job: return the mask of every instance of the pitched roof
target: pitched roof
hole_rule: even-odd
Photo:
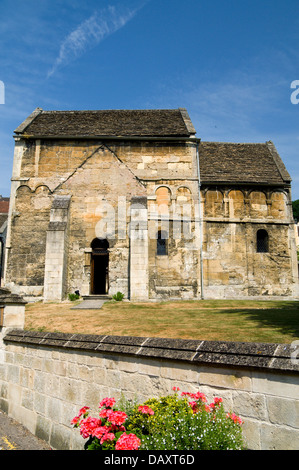
[[[69,136],[76,137],[109,136],[113,137],[117,136],[162,137],[188,137],[195,134],[195,130],[188,115],[187,111],[183,108],[167,110],[105,110],[83,111],[45,111],[41,108],[37,108],[15,131],[16,134],[23,134],[34,136],[55,137],[53,136],[65,137]]]
[[[284,165],[272,142],[264,143],[238,143],[200,142],[199,149],[200,179],[202,183],[212,183],[216,184],[231,183],[243,183],[272,185],[283,184],[290,184],[291,178]]]
[[[157,110],[104,110],[82,111],[46,111],[37,107],[29,117],[15,130],[15,134],[36,137],[64,137],[68,138],[91,137],[181,137],[185,138],[194,137],[196,132],[185,108]],[[217,184],[231,183],[240,184],[262,184],[267,185],[290,184],[291,178],[272,142],[260,143],[244,143],[204,142],[200,141],[199,146],[200,178],[202,183]]]

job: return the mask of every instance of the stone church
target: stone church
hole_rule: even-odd
[[[49,111],[38,108],[14,132],[15,145],[6,249],[5,286],[29,300],[60,301],[77,290],[83,296],[109,296],[120,292],[133,301],[172,299],[297,297],[298,273],[291,199],[291,179],[273,143],[223,143],[203,141],[198,137],[186,109],[154,110]]]

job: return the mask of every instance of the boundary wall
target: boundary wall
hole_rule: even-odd
[[[26,331],[22,328],[22,320],[19,325],[0,327],[0,408],[50,445],[54,450],[82,450],[85,441],[80,437],[78,429],[73,429],[70,422],[82,406],[90,406],[93,416],[97,415],[100,400],[108,396],[118,399],[122,396],[131,399],[137,399],[140,404],[148,398],[169,394],[174,386],[184,391],[205,393],[211,402],[214,396],[223,397],[225,409],[240,415],[244,422],[243,430],[247,448],[254,450],[299,450],[299,366],[297,360],[292,359],[292,345],[255,343],[219,342],[139,337],[105,336]]]

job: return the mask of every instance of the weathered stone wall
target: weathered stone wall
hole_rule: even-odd
[[[48,443],[55,449],[82,449],[84,442],[77,430],[72,429],[70,422],[83,405],[90,406],[93,414],[97,415],[100,400],[107,396],[112,396],[118,399],[123,395],[130,399],[137,399],[140,403],[149,398],[169,394],[174,386],[193,392],[200,390],[212,401],[214,396],[222,396],[226,410],[239,414],[244,422],[243,428],[245,440],[249,449],[260,450],[299,450],[299,401],[298,397],[299,375],[298,360],[292,358],[291,345],[244,343],[233,343],[153,338],[122,337],[32,332],[18,329],[7,331],[1,343],[3,360],[0,364],[0,408]]]
[[[203,220],[204,297],[265,296],[281,296],[290,297],[298,295],[298,274],[295,245],[292,224],[292,215],[287,194],[281,191],[258,191],[222,189],[207,189],[202,192]],[[257,230],[265,230],[268,235],[268,252],[258,252],[257,243]]]
[[[50,212],[52,201],[52,196],[47,187],[43,186],[39,186],[33,193],[28,186],[20,185],[17,191],[14,203],[15,207],[11,217],[10,234],[9,241],[7,245],[7,267],[5,280],[5,284],[14,290],[18,290],[19,285],[21,292],[28,296],[37,297],[43,294],[45,262],[46,246],[46,235],[50,219]]]
[[[193,242],[192,255],[181,240],[169,244],[169,254],[166,268],[164,260],[156,262],[156,234],[153,230],[160,228],[161,212],[153,212],[152,205],[157,203],[157,193],[160,187],[167,184],[171,195],[166,203],[170,206],[174,202],[182,203],[193,198],[197,199],[198,185],[196,181],[196,154],[194,145],[144,142],[126,142],[66,141],[35,141],[24,142],[23,152],[19,151],[18,158],[19,173],[15,179],[20,185],[12,188],[12,197],[14,210],[12,214],[6,280],[8,286],[26,296],[43,296],[46,242],[47,236],[58,236],[56,232],[50,233],[49,226],[52,203],[58,196],[70,196],[69,219],[67,232],[66,279],[65,293],[79,290],[82,295],[90,294],[91,258],[91,241],[97,237],[107,238],[109,242],[109,294],[122,291],[126,297],[130,296],[130,250],[131,198],[137,196],[147,196],[150,200],[148,206],[152,241],[148,243],[150,263],[153,269],[147,276],[151,287],[150,296],[163,298],[168,296],[183,297],[197,296],[197,244]],[[193,215],[191,231],[195,232]],[[56,270],[45,279],[56,276]],[[180,269],[185,266],[183,274]]]
[[[91,293],[92,260],[91,243],[95,237],[107,238],[109,242],[109,294],[120,291],[129,298],[138,274],[130,280],[132,273],[130,261],[134,244],[130,244],[131,202],[133,197],[147,197],[147,220],[148,245],[140,249],[144,256],[137,261],[142,265],[147,257],[143,299],[186,299],[206,297],[271,296],[293,297],[298,295],[298,274],[290,198],[287,190],[223,187],[216,189],[212,187],[202,187],[200,199],[197,169],[196,142],[157,142],[142,140],[121,141],[73,140],[23,140],[16,143],[7,244],[5,284],[27,298],[42,298],[44,294],[44,282],[55,278],[57,272],[63,272],[63,286],[55,287],[65,295],[78,289],[83,296]],[[54,199],[61,196],[70,196],[67,226],[63,235],[65,249],[64,266],[54,268],[54,261],[46,264],[46,237],[58,237],[58,232],[50,233],[51,209]],[[269,253],[256,253],[256,231],[263,228],[269,233]],[[167,255],[157,255],[157,238],[159,230],[166,234]]]

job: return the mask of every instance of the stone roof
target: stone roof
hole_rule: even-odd
[[[200,142],[199,147],[200,179],[202,183],[212,183],[216,184],[233,183],[259,184],[272,185],[290,184],[291,178],[272,142],[263,143],[233,143],[211,142]]]
[[[184,108],[157,110],[119,110],[63,111],[46,111],[37,107],[30,116],[15,130],[15,134],[38,138],[92,138],[141,137],[165,138],[185,138],[194,137],[196,132],[186,109]],[[200,141],[199,146],[200,180],[202,184],[234,184],[290,185],[291,179],[275,147],[272,142],[260,143],[246,143],[208,142]]]
[[[185,108],[162,110],[102,110],[80,111],[45,111],[41,108],[37,108],[15,131],[16,134],[23,134],[31,136],[56,137],[65,137],[70,136],[75,137],[110,136],[114,137],[119,136],[156,137],[188,137],[195,134],[195,130],[192,124],[187,112]]]

